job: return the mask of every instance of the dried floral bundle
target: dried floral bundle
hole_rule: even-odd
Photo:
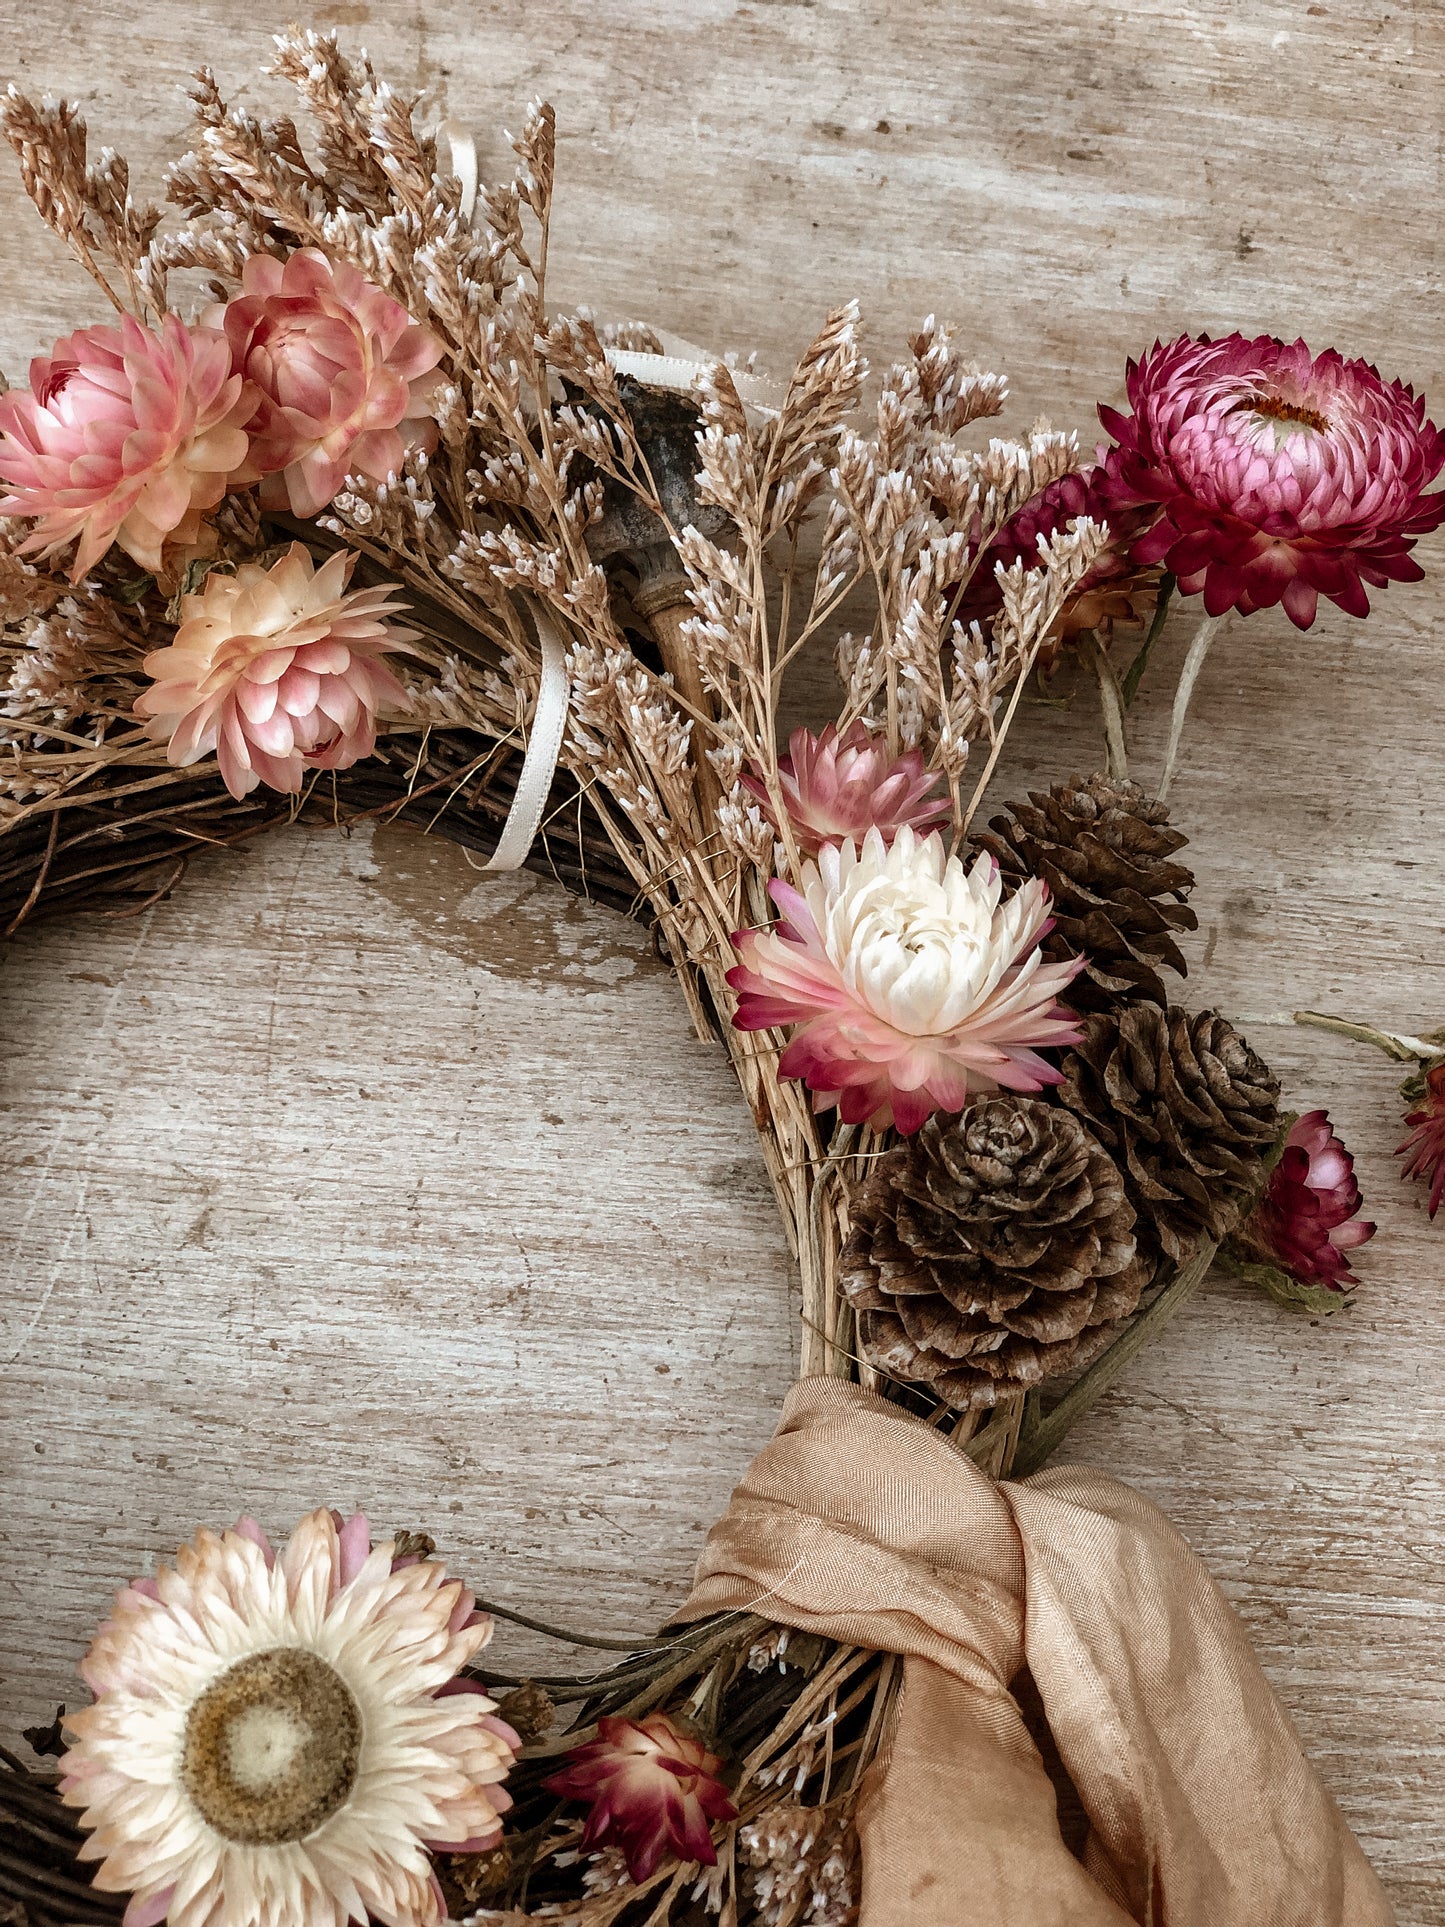
[[[197,76],[194,148],[168,174],[169,215],[135,200],[118,157],[90,158],[78,115],[10,93],[3,121],[38,209],[104,287],[118,321],[67,336],[0,405],[0,916],[8,929],[52,907],[130,914],[174,886],[190,854],[292,819],[408,821],[488,851],[528,808],[543,826],[532,864],[655,923],[698,1028],[730,1051],[803,1279],[803,1372],[852,1378],[921,1412],[991,1474],[1030,1470],[1203,1279],[1221,1248],[1286,1303],[1339,1303],[1366,1237],[1350,1159],[1322,1113],[1282,1114],[1277,1080],[1225,1018],[1174,1002],[1193,881],[1165,805],[1128,780],[1128,711],[1176,586],[1207,610],[1177,693],[1169,769],[1214,621],[1278,604],[1305,627],[1321,594],[1362,616],[1365,588],[1420,573],[1407,551],[1445,512],[1445,445],[1417,396],[1364,365],[1270,341],[1176,342],[1129,370],[1131,417],[1103,412],[1116,444],[1094,463],[1043,421],[1018,441],[987,434],[1007,391],[932,317],[870,386],[852,304],[831,313],[785,383],[703,356],[683,387],[651,326],[553,312],[547,294],[555,135],[550,107],[528,112],[511,178],[472,193],[404,98],[327,36],[290,30],[270,71],[296,88],[311,125],[250,117]],[[105,1894],[131,1892],[128,1924],[333,1919],[619,1922],[844,1923],[857,1918],[856,1798],[892,1717],[895,1660],[737,1616],[686,1629],[585,1677],[516,1681],[495,1711],[471,1672],[473,1609],[420,1541],[373,1549],[366,1526],[315,1515],[278,1557],[253,1525],[198,1539],[168,1578],[131,1587],[88,1662],[97,1708],[69,1718],[63,1796],[83,1806],[99,1887],[77,1888],[75,1824],[17,1760],[0,1777],[0,1899],[34,1920],[112,1918]],[[1099,678],[1109,766],[978,818],[1027,684],[1071,649]],[[457,1785],[410,1810],[366,1761],[385,1705],[443,1734]],[[446,1620],[446,1662],[372,1677],[337,1627],[410,1611]],[[779,739],[790,673],[830,650],[843,694],[828,727]],[[195,1589],[229,1597],[238,1643],[186,1672],[178,1626]],[[175,1732],[147,1767],[131,1743],[122,1684],[163,1677]],[[1441,1182],[1435,1063],[1411,1119],[1413,1167]],[[555,770],[536,754],[559,677],[567,708]]]

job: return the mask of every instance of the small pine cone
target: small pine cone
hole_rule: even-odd
[[[1156,1243],[1167,1257],[1182,1263],[1203,1236],[1222,1241],[1252,1203],[1264,1181],[1264,1159],[1279,1134],[1278,1079],[1227,1020],[1212,1010],[1194,1016],[1182,1009],[1140,1002],[1085,1017],[1083,1041],[1063,1057],[1059,1102],[1086,1121],[1117,1161],[1139,1218],[1141,1244]]]
[[[1108,1009],[1127,999],[1147,998],[1162,1006],[1169,1001],[1158,969],[1164,965],[1184,976],[1187,967],[1173,933],[1197,929],[1197,915],[1183,902],[1195,883],[1189,867],[1170,860],[1188,839],[1168,825],[1168,809],[1132,783],[1095,775],[1055,785],[1047,792],[1031,792],[1028,803],[1013,803],[973,840],[996,858],[1006,881],[1015,884],[1030,875],[1042,878],[1051,892],[1055,922],[1040,948],[1052,962],[1083,955],[1087,964],[1068,992],[1068,1002],[1077,1009]]]
[[[1136,1248],[1133,1210],[1114,1162],[1082,1120],[1044,1100],[1004,1092],[975,1103],[958,1118],[933,1117],[910,1141],[882,1157],[852,1199],[852,1229],[842,1256],[840,1281],[856,1313],[861,1349],[872,1364],[895,1378],[925,1386],[955,1408],[983,1407],[1086,1363],[1104,1348],[1138,1300],[1149,1273]]]

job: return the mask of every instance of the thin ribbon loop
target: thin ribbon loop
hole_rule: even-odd
[[[482,868],[490,872],[514,871],[523,865],[539,830],[562,747],[570,693],[565,646],[557,630],[539,604],[532,607],[540,654],[540,683],[529,736],[515,794],[496,847]],[[447,143],[450,169],[461,185],[459,212],[467,222],[473,219],[478,191],[479,173],[475,139],[462,123],[450,119],[437,128],[438,137]]]
[[[479,182],[478,161],[475,139],[461,122],[448,119],[437,128],[438,137],[445,140],[448,146],[449,170],[459,180],[461,187],[459,210],[464,220],[471,222],[474,213]]]
[[[482,867],[487,871],[509,871],[521,868],[538,833],[562,747],[570,695],[565,646],[557,630],[541,607],[533,604],[533,618],[539,642],[541,677],[530,733],[514,798],[495,851]]]
[[[662,354],[609,348],[605,351],[610,365],[616,373],[633,378],[649,386],[690,393],[699,376],[724,360],[681,337],[654,331],[663,345]],[[778,416],[784,392],[781,384],[770,377],[730,367],[729,372],[746,411],[757,418],[770,419]]]

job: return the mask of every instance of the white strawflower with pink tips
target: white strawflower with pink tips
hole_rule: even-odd
[[[739,1029],[791,1028],[794,1032],[779,1062],[780,1075],[805,1080],[820,1111],[836,1106],[843,1121],[912,1133],[935,1111],[960,1111],[974,1092],[1005,1088],[1032,1092],[1059,1081],[1059,1072],[1038,1052],[1080,1040],[1074,1016],[1055,1001],[1082,966],[1080,960],[1048,964],[1036,949],[1049,924],[1047,886],[1031,878],[1005,901],[997,865],[984,854],[968,870],[935,833],[921,839],[905,824],[888,844],[876,828],[862,842],[823,847],[803,871],[801,890],[778,880],[770,888],[783,920],[768,929],[734,934],[741,961],[727,976],[740,998],[733,1022]]]
[[[372,1546],[367,1518],[317,1510],[301,1521],[279,1554],[250,1518],[220,1535],[202,1529],[168,1567],[121,1590],[81,1667],[96,1703],[64,1719],[73,1741],[61,1764],[63,1797],[91,1831],[81,1858],[100,1860],[96,1888],[131,1894],[123,1927],[337,1927],[374,1918],[390,1927],[437,1927],[448,1915],[427,1849],[477,1852],[496,1845],[510,1797],[500,1788],[521,1743],[474,1682],[456,1677],[490,1639],[491,1620],[475,1611],[473,1595],[431,1558],[395,1560],[393,1543]]]
[[[116,544],[143,568],[159,574],[167,545],[192,548],[202,540],[202,515],[221,501],[231,477],[247,459],[249,440],[242,424],[256,404],[233,367],[225,335],[166,315],[158,333],[127,316],[117,325],[78,330],[31,363],[29,388],[0,395],[0,477],[11,491],[0,499],[0,514],[38,519],[21,552],[49,556],[78,540],[68,575],[77,584]]]
[[[214,753],[229,792],[239,799],[261,783],[285,793],[298,793],[309,770],[346,768],[374,751],[378,708],[407,709],[407,692],[381,660],[386,651],[401,649],[416,633],[387,621],[405,606],[394,601],[399,585],[382,583],[346,593],[355,553],[337,552],[318,570],[302,544],[294,543],[272,567],[243,563],[234,574],[209,573],[201,593],[184,598],[180,625],[170,646],[146,656],[143,667],[157,682],[134,705],[174,764],[188,765]]]

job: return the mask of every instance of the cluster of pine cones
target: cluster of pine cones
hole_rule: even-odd
[[[1067,999],[1079,1011],[1083,1040],[1062,1059],[1063,1083],[1042,1098],[1002,1092],[974,1103],[958,1117],[936,1116],[905,1144],[883,1156],[851,1198],[852,1225],[841,1272],[865,1357],[889,1378],[923,1388],[956,1409],[979,1408],[1085,1365],[1112,1341],[1166,1261],[1183,1262],[1203,1240],[1221,1241],[1255,1201],[1280,1130],[1277,1079],[1226,1019],[1211,1010],[1195,1015],[1169,1002],[1161,970],[1186,972],[1175,934],[1198,927],[1186,900],[1195,880],[1176,855],[1187,839],[1168,825],[1167,810],[1134,785],[1096,776],[1064,783],[1007,808],[975,842],[996,859],[1007,883],[1039,875],[1051,889],[1055,921],[1042,946],[1049,959],[1087,957]]]

